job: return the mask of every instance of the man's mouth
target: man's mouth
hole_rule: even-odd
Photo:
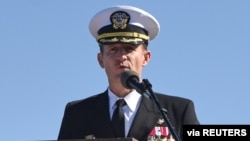
[[[130,68],[128,64],[129,63],[122,62],[119,64],[119,68]]]
[[[119,68],[129,68],[129,67],[124,65],[120,65]]]

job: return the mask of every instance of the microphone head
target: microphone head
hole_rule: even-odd
[[[133,80],[134,78],[138,83],[139,81],[139,76],[138,75],[135,71],[131,70],[127,70],[129,71],[124,71],[121,75],[121,82],[124,87],[130,89],[134,89],[129,85],[129,81]]]

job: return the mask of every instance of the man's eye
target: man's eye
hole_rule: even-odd
[[[110,51],[114,51],[113,52],[117,50],[116,48],[110,48]]]
[[[135,48],[131,47],[130,47],[126,48],[127,53],[128,52],[131,52],[135,50]]]

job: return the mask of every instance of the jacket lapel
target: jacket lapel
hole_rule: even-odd
[[[108,93],[106,90],[103,94],[99,95],[99,96],[95,104],[95,106],[93,110],[92,116],[89,116],[93,118],[89,120],[93,121],[93,123],[91,123],[93,128],[93,131],[95,131],[94,135],[97,137],[103,137],[101,138],[108,137],[115,137],[115,134],[113,129],[111,123],[109,112],[109,106]]]
[[[130,130],[128,134],[128,137],[133,137],[139,139],[143,139],[147,138],[147,136],[155,125],[157,121],[160,117],[160,115],[154,102],[148,98],[144,97],[142,98],[142,102],[138,110],[134,120],[131,126]]]

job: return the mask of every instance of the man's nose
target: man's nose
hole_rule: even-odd
[[[124,60],[127,59],[127,54],[128,54],[125,49],[120,49],[117,53],[116,55],[118,59],[119,58],[120,60]]]

